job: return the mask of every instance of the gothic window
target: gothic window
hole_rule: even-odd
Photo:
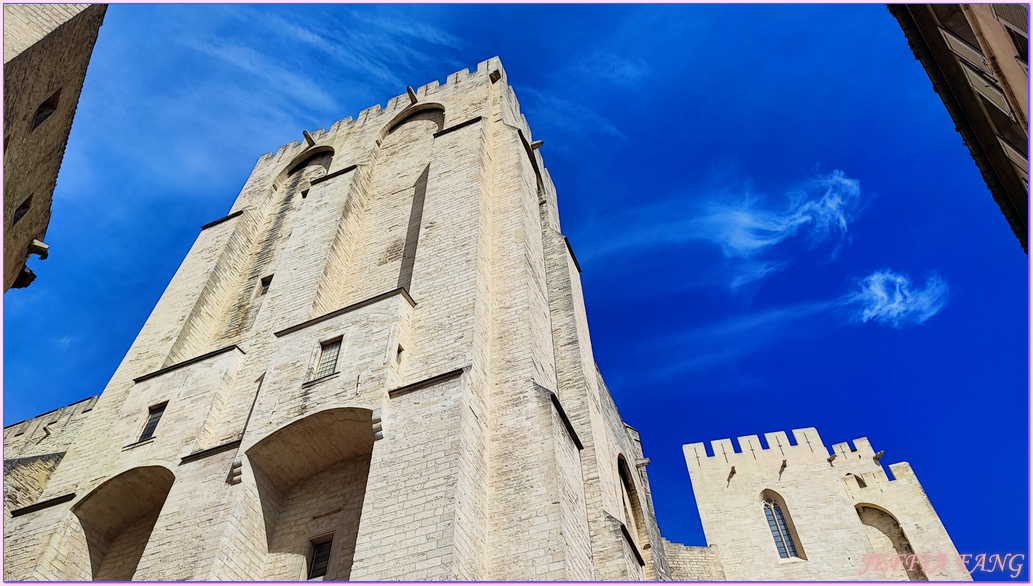
[[[775,541],[776,547],[781,558],[798,558],[799,556],[791,533],[786,518],[780,505],[770,498],[764,499],[764,511],[770,530]]]
[[[265,295],[268,291],[274,276],[270,275],[263,278],[262,277],[258,296]]]
[[[338,339],[334,341],[322,343],[319,361],[314,376],[315,379],[334,373],[339,355],[342,340]]]
[[[318,543],[312,542],[312,553],[309,566],[308,579],[310,580],[324,577],[327,573],[329,563],[332,544],[332,539],[324,541]]]
[[[166,404],[161,405],[150,408],[148,417],[142,433],[139,440],[141,442],[152,438],[159,422],[165,410]]]

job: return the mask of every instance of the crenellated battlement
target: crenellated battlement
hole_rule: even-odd
[[[501,81],[508,90],[508,98],[515,101],[515,97],[506,82],[507,76],[498,56],[479,62],[473,72],[466,68],[448,75],[443,85],[436,79],[413,90],[418,100],[428,100],[446,90],[459,90],[465,83],[479,83],[497,71],[500,77],[495,81]],[[330,135],[349,130],[351,126],[371,123],[390,114],[384,119],[385,124],[389,119],[412,104],[407,91],[388,99],[386,106],[375,104],[360,111],[354,118],[350,116],[332,124],[329,130],[320,129],[310,135],[316,143]],[[295,141],[280,147],[274,152],[268,152],[259,157],[259,162],[291,157],[297,154],[306,144],[302,141]],[[518,125],[530,141],[530,135],[526,121],[521,114]]]
[[[720,439],[711,441],[709,452],[704,441],[682,446],[688,463],[697,462],[702,465],[734,463],[739,460],[783,459],[789,456],[826,459],[830,456],[828,450],[823,444],[819,434],[814,427],[792,430],[793,442],[784,431],[769,432],[764,434],[765,443],[762,443],[757,435],[740,436],[736,438],[738,449],[731,439]]]
[[[703,441],[682,446],[687,464],[697,468],[762,461],[803,460],[824,461],[832,468],[859,474],[884,474],[878,462],[875,451],[866,437],[855,439],[851,442],[841,442],[832,445],[831,450],[825,446],[815,427],[792,429],[792,441],[786,432],[780,431],[765,433],[763,444],[757,435],[738,436],[735,443],[729,438],[710,441],[709,450]]]

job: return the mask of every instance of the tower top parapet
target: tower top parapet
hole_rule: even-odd
[[[494,83],[501,81],[515,104],[515,97],[508,85],[505,71],[499,57],[495,56],[478,63],[472,72],[466,68],[449,74],[443,84],[435,80],[415,88],[410,95],[409,88],[388,100],[386,106],[377,103],[360,111],[354,118],[350,116],[333,123],[329,130],[321,128],[308,135],[317,143],[328,135],[348,131],[354,126],[362,126],[382,118],[385,124],[394,116],[416,104],[425,101],[432,101],[443,92],[461,89],[465,85],[472,83],[480,83],[487,79]],[[304,140],[297,140],[280,147],[274,152],[268,152],[261,156],[259,160],[274,159],[302,150],[305,145]],[[530,136],[526,121],[519,115],[519,121],[514,121],[524,132],[526,136]]]
[[[708,449],[704,441],[683,445],[686,461],[690,468],[724,467],[728,465],[744,464],[760,461],[779,461],[788,460],[823,461],[833,466],[846,464],[864,471],[873,471],[881,468],[875,451],[866,437],[857,438],[852,441],[833,444],[831,450],[825,446],[815,427],[792,429],[792,441],[785,431],[764,433],[764,444],[757,435],[738,436],[735,443],[728,438],[711,441]]]

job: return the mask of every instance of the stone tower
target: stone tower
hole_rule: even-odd
[[[555,190],[497,57],[395,98],[260,158],[227,216],[207,223],[70,446],[33,505],[14,510],[5,530],[5,578],[22,580],[399,580],[638,580],[670,577],[654,516],[638,433],[622,421],[593,361],[576,258],[560,229]]]
[[[756,435],[737,437],[739,452],[729,438],[712,442],[709,456],[704,443],[687,444],[683,449],[707,542],[728,580],[814,581],[819,580],[848,581],[971,580],[954,545],[908,463],[890,464],[891,480],[880,463],[883,452],[875,453],[866,437],[832,445],[831,455],[814,428],[794,429],[792,443],[785,432],[765,433],[766,446]]]

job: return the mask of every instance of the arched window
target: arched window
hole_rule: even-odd
[[[769,528],[774,539],[779,556],[784,559],[793,558],[802,558],[796,545],[791,524],[781,505],[771,496],[767,496],[763,502],[764,512]]]

